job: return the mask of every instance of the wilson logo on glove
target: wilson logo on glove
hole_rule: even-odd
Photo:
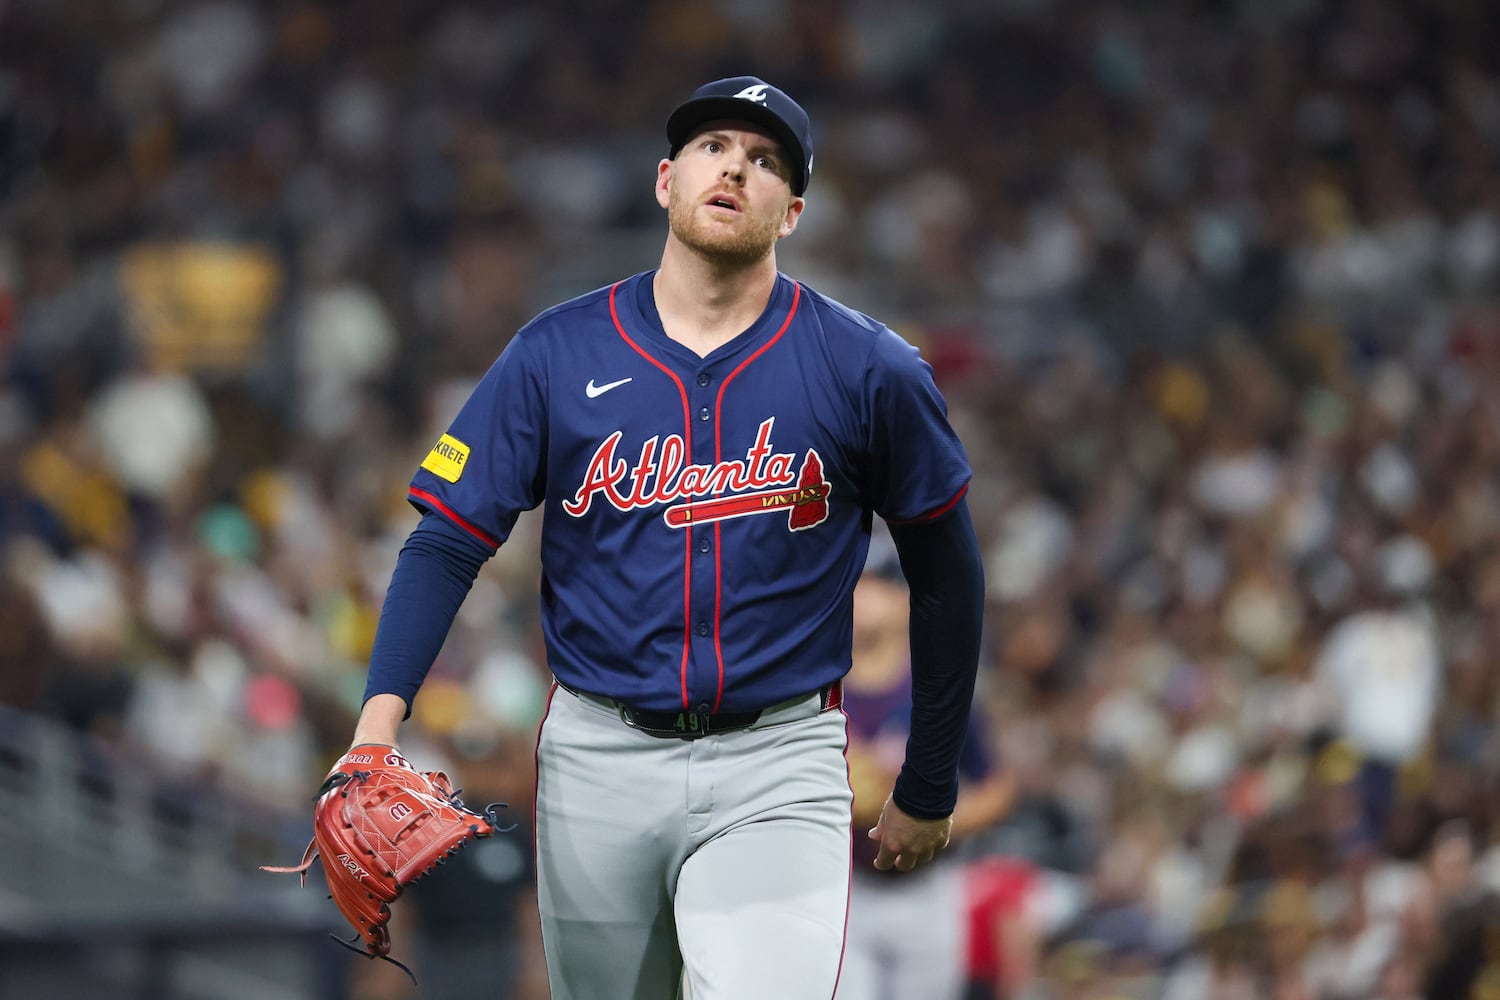
[[[349,942],[330,934],[337,943],[373,958],[388,960],[412,975],[405,965],[389,957],[391,905],[408,885],[425,877],[472,839],[512,828],[499,826],[495,811],[506,804],[494,803],[478,813],[467,808],[445,773],[438,771],[417,772],[394,748],[381,746],[369,754],[363,745],[342,756],[317,792],[313,818],[314,834],[299,866],[260,866],[264,871],[299,874],[304,887],[312,862],[320,857],[331,899],[358,933]]]

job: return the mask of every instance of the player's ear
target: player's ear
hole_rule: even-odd
[[[805,206],[805,200],[801,197],[794,197],[789,204],[783,222],[778,231],[778,238],[785,238],[794,232],[801,214]]]
[[[674,163],[671,159],[664,159],[659,162],[655,186],[656,199],[662,208],[667,208],[670,203],[669,191]]]

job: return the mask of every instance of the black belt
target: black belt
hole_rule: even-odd
[[[695,739],[711,734],[745,729],[755,724],[763,714],[763,710],[712,713],[706,703],[691,710],[661,711],[637,709],[615,699],[574,689],[558,680],[559,686],[579,697],[609,704],[627,725],[646,734],[660,738]],[[840,706],[842,699],[842,683],[837,681],[819,690],[822,711]]]

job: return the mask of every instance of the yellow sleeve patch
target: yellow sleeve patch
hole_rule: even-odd
[[[462,474],[469,458],[470,452],[469,446],[447,434],[443,434],[439,441],[422,461],[421,467],[451,483],[456,483]]]

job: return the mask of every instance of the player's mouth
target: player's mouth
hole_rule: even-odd
[[[720,193],[712,195],[704,203],[709,207],[737,213],[742,211],[740,203],[734,196]]]

